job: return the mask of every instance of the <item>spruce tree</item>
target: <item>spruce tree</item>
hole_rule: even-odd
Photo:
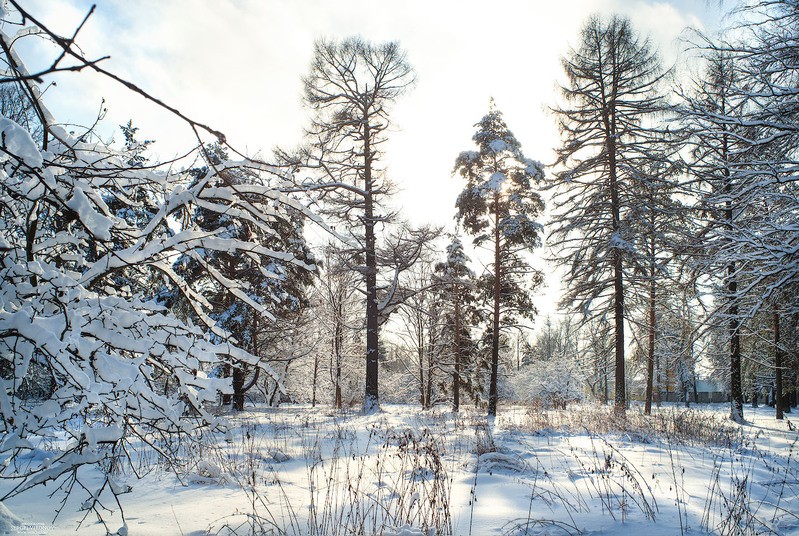
[[[461,241],[456,237],[446,248],[447,257],[445,261],[437,264],[435,268],[437,288],[437,304],[441,308],[443,319],[442,336],[451,348],[447,354],[451,356],[450,368],[452,375],[452,382],[451,386],[453,411],[459,412],[462,386],[473,395],[480,390],[473,380],[477,376],[473,373],[476,369],[475,356],[476,345],[471,336],[471,331],[481,320],[480,310],[476,306],[477,297],[476,292],[477,288],[475,274],[469,267],[470,258],[465,254]]]

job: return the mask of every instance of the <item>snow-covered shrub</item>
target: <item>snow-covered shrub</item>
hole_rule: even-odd
[[[554,359],[534,361],[524,365],[512,376],[509,382],[516,400],[541,408],[565,408],[568,403],[583,401],[583,390],[585,379],[582,370],[573,362]]]
[[[101,513],[101,493],[110,492],[114,497],[130,489],[110,474],[138,442],[161,448],[161,454],[168,457],[181,437],[189,437],[197,428],[216,427],[219,421],[203,407],[231,388],[227,379],[209,377],[203,372],[219,362],[258,363],[258,358],[239,348],[236,341],[209,317],[210,304],[172,268],[179,254],[203,260],[197,251],[226,251],[258,260],[263,257],[302,264],[287,253],[270,250],[253,241],[226,238],[211,230],[202,230],[192,218],[198,207],[239,218],[269,234],[274,223],[284,217],[286,205],[302,208],[265,183],[227,185],[213,179],[249,162],[221,162],[199,177],[143,163],[139,147],[131,138],[123,149],[116,149],[98,140],[90,129],[77,136],[58,125],[45,106],[41,92],[13,48],[29,34],[47,32],[41,27],[21,29],[14,37],[4,33],[21,19],[19,14],[1,10],[5,76],[0,84],[22,89],[2,92],[2,98],[18,99],[20,112],[13,117],[0,117],[0,397],[0,477],[15,482],[2,499],[55,480],[68,492],[82,488],[90,495],[81,508]],[[223,277],[209,265],[204,265],[210,276],[226,288],[230,296],[268,317],[268,308],[247,296],[243,283]],[[198,322],[194,324],[176,316],[167,306],[169,296],[181,295]],[[105,470],[99,488],[85,481],[78,468],[89,464]],[[30,395],[30,382],[47,380],[46,400]],[[56,42],[80,63],[84,61],[70,39]],[[196,133],[202,127],[190,121]],[[259,266],[267,277],[269,267]]]

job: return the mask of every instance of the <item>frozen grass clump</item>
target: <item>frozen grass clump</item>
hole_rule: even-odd
[[[558,433],[565,434],[586,433],[596,435],[624,435],[640,442],[655,442],[665,440],[693,446],[740,447],[744,439],[740,428],[734,425],[721,415],[696,409],[665,408],[650,415],[645,415],[641,408],[635,407],[628,410],[624,416],[620,416],[609,406],[579,405],[566,410],[542,410],[530,407],[525,413],[525,418],[509,425],[525,431],[536,433]]]

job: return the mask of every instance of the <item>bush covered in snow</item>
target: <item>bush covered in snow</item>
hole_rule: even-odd
[[[224,178],[235,168],[249,166],[251,175],[270,171],[268,167],[250,162],[217,162],[198,177],[146,162],[128,124],[126,146],[117,149],[99,140],[91,128],[78,135],[60,126],[48,111],[36,81],[42,75],[30,76],[15,49],[30,35],[49,35],[44,26],[24,27],[12,36],[5,31],[33,20],[21,13],[0,10],[4,17],[0,34],[4,52],[3,110],[11,116],[0,118],[0,409],[0,477],[16,482],[2,499],[55,480],[67,493],[81,489],[88,495],[81,508],[102,515],[105,493],[116,497],[130,488],[117,479],[120,464],[138,444],[151,445],[168,459],[182,437],[190,437],[195,430],[220,424],[204,407],[230,388],[229,380],[205,375],[212,366],[232,361],[256,364],[260,361],[209,316],[210,305],[200,292],[191,288],[172,264],[180,255],[195,258],[207,275],[226,289],[227,296],[268,317],[269,307],[250,298],[246,284],[222,276],[199,252],[226,252],[250,258],[265,277],[278,276],[261,259],[305,265],[286,252],[274,251],[244,237],[231,238],[216,230],[201,229],[194,217],[199,208],[237,218],[268,234],[286,214],[286,206],[297,212],[303,209],[264,181],[234,184]],[[52,41],[78,64],[88,64],[72,40]],[[79,469],[88,464],[103,469],[104,479],[85,482]],[[168,308],[173,297],[181,296],[191,311],[179,317]],[[222,138],[221,134],[187,119],[200,141],[200,131]],[[208,156],[201,142],[196,156]]]
[[[521,402],[542,408],[565,408],[568,403],[583,401],[585,378],[583,373],[576,363],[554,359],[533,361],[524,365],[511,377],[509,382],[515,399]]]

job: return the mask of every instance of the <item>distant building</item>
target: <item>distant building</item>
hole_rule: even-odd
[[[697,398],[699,403],[710,403],[727,402],[730,400],[728,391],[722,384],[708,380],[696,380],[696,390]]]

